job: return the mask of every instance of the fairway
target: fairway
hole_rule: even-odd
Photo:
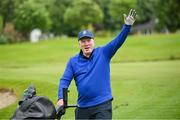
[[[150,62],[142,63],[144,62],[136,63],[114,64],[112,64],[112,82],[114,98],[114,118],[135,119],[133,118],[140,119],[165,119],[180,118],[179,112],[180,110],[180,93],[179,89],[180,83],[180,73],[179,75],[180,67],[180,61],[168,61],[164,62]]]
[[[169,35],[165,36],[161,35],[147,36],[130,36],[124,45],[113,58],[111,65],[111,83],[114,100],[113,101],[113,119],[180,119],[180,92],[179,88],[180,84],[180,48],[179,33],[174,35]],[[14,90],[19,100],[24,89],[30,84],[36,85],[38,95],[46,96],[56,104],[57,98],[57,91],[60,77],[63,73],[67,59],[79,51],[77,43],[74,38],[69,40],[62,40],[44,41],[37,44],[23,43],[24,44],[6,45],[0,46],[0,88],[8,88]],[[17,105],[18,100],[16,103],[0,110],[0,119],[8,119],[13,113]],[[75,85],[73,80],[70,89],[69,100],[70,104],[76,103],[77,94]],[[68,109],[65,116],[62,117],[65,119],[74,119],[74,109]],[[97,45],[103,45],[113,38],[102,39],[98,37]]]

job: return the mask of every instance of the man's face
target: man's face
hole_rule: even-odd
[[[91,54],[93,50],[94,46],[94,40],[91,38],[81,38],[83,39],[79,40],[79,46],[83,53],[83,55],[86,55],[84,56],[89,57]]]

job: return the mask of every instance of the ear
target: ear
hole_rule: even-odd
[[[81,49],[81,47],[80,42],[82,41],[78,41],[79,48]]]
[[[81,43],[80,39],[78,42],[79,46]]]
[[[94,39],[92,39],[93,43],[93,48],[95,46],[95,42]]]

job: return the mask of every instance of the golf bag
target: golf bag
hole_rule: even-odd
[[[11,119],[11,120],[15,120],[32,119],[55,119],[56,117],[56,110],[53,104],[47,97],[41,96],[36,96],[36,91],[34,87],[32,86],[31,86],[26,89],[22,98],[19,102],[19,105],[13,115]]]

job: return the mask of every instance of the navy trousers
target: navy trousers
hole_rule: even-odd
[[[76,120],[83,119],[107,119],[111,120],[112,118],[112,100],[108,100],[110,101],[107,101],[98,105],[92,107],[82,108],[77,107],[75,110],[75,118]]]

